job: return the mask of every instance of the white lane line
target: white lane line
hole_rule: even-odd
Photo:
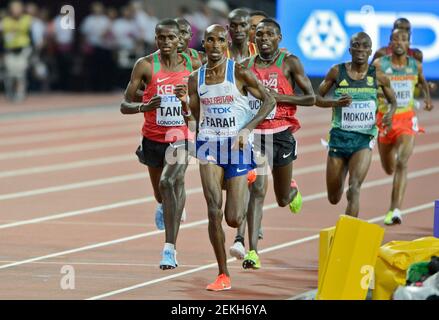
[[[139,267],[144,268],[144,267],[156,269],[158,264],[146,263],[141,263],[109,262],[93,262],[95,261],[87,262],[65,261],[46,261],[44,262],[34,262],[29,264],[38,265],[55,265],[90,266],[106,266],[113,267],[111,266],[120,267]],[[290,267],[282,267],[268,266],[264,265],[264,270],[294,271],[295,270],[316,270],[316,267],[312,266]],[[199,267],[202,265],[180,264],[177,266],[180,268],[192,268]],[[229,269],[236,269],[240,270],[243,268],[240,266],[228,266]],[[11,263],[16,262],[9,260],[0,260],[0,263]],[[88,278],[96,278],[92,276],[88,276]],[[60,274],[57,271],[56,275]]]
[[[79,168],[84,168],[93,166],[118,163],[128,161],[132,161],[135,157],[134,153],[129,155],[112,156],[72,162],[36,167],[30,167],[21,169],[0,171],[0,178],[4,178],[22,176],[27,175],[44,173],[60,171]],[[323,146],[319,143],[300,147],[300,154],[304,154],[322,150],[324,150]],[[415,152],[433,150],[437,144],[432,144],[428,145],[423,145],[415,147]],[[437,127],[428,128],[428,133],[434,133],[439,132],[439,126]]]
[[[0,201],[8,200],[57,192],[100,186],[109,184],[118,183],[143,179],[149,176],[142,173],[124,175],[108,178],[92,180],[76,183],[55,186],[12,193],[6,194],[0,194]],[[317,165],[300,168],[294,171],[293,175],[296,176],[303,174],[318,172],[326,168],[326,164]],[[438,149],[439,149],[439,143],[434,143],[432,144],[424,145],[420,146],[415,149],[415,154],[432,151]],[[198,166],[192,165],[188,167],[188,171],[196,170]],[[376,161],[380,158],[376,153],[373,157],[372,161]],[[312,152],[312,148],[308,148],[308,150],[303,151],[302,154],[309,152]],[[320,149],[324,148],[320,145],[316,145]],[[134,154],[131,158],[135,158]]]
[[[78,248],[29,259],[10,264],[0,266],[0,270],[37,261],[45,260],[46,259],[89,250],[106,246],[125,242],[162,233],[165,231],[151,231],[153,232],[143,233],[131,236],[104,242],[94,244]],[[439,173],[439,167],[436,167],[413,172],[413,173],[408,175],[408,179],[420,177],[434,173]],[[305,202],[325,198],[326,196],[326,192],[320,192],[303,198],[304,203]],[[370,188],[376,185],[387,184],[382,181],[385,180],[393,181],[390,179],[381,179],[379,180],[373,181],[363,185],[362,190]],[[197,226],[209,222],[205,219],[182,225],[179,229],[185,229],[193,226]],[[268,210],[278,208],[277,203],[273,203],[264,207],[263,210]],[[192,193],[198,193],[195,189]],[[198,192],[201,192],[201,187]]]
[[[103,136],[105,137],[111,135],[111,134],[124,133],[128,134],[133,133],[138,133],[138,128],[134,127],[131,123],[130,125],[124,125],[112,128],[113,127],[99,128],[100,127],[95,128],[80,130],[72,132],[57,132],[38,134],[33,135],[24,137],[20,136],[6,139],[0,142],[0,146],[6,146],[44,142],[50,142],[67,139],[74,138],[94,138]]]
[[[208,265],[196,268],[168,276],[155,279],[124,288],[112,291],[99,295],[91,297],[85,300],[97,300],[105,298],[130,291],[152,285],[158,283],[177,278],[190,274],[205,270],[211,268],[216,267],[218,263],[213,263]],[[269,247],[259,251],[260,254],[268,253],[289,247],[298,245],[307,242],[318,239],[320,234],[316,234],[311,236],[306,237],[292,241]],[[414,207],[404,210],[402,214],[407,215],[407,214],[423,210],[434,206],[433,200],[431,203],[427,203],[419,206]],[[373,219],[367,221],[369,222],[379,221],[385,218],[381,216]],[[227,260],[228,264],[229,263],[236,261],[236,258],[232,258]]]
[[[41,156],[70,153],[74,152],[83,151],[95,150],[113,147],[121,146],[136,145],[136,139],[130,138],[125,138],[123,139],[117,139],[105,140],[94,142],[83,143],[75,144],[71,144],[60,147],[61,146],[43,148],[22,150],[18,151],[8,152],[4,152],[0,153],[0,160],[20,159]]]
[[[19,221],[0,225],[0,229],[4,229],[43,222],[91,213],[101,212],[115,208],[117,208],[155,201],[154,197],[148,197],[119,202],[106,205],[61,213],[32,219]],[[294,176],[297,176],[321,171],[326,168],[326,164],[317,165],[301,168],[294,171]],[[436,144],[424,145],[418,147],[415,153],[419,153],[434,150],[439,148],[439,143]],[[304,196],[303,200],[312,200],[316,197],[325,197],[327,192],[325,192],[309,196]],[[140,179],[144,179],[149,176],[148,173],[131,175],[130,174],[132,180]],[[107,179],[88,181],[89,184],[100,185],[105,184]],[[70,190],[74,188],[78,188],[78,184],[71,185],[64,185],[57,188],[64,188],[64,190]],[[126,179],[130,178],[129,176],[110,177],[120,182],[128,181]],[[378,185],[392,181],[392,176],[379,180]],[[197,193],[193,190],[201,190],[198,192],[202,192],[201,188],[199,188],[186,190],[188,194]],[[198,166],[190,166],[187,171],[193,171],[197,170]],[[278,204],[274,203],[263,208],[276,208]],[[379,155],[374,155],[372,161],[376,161],[379,159]],[[42,192],[43,188],[27,192]],[[413,177],[414,172],[409,173],[409,177]],[[427,169],[427,174],[430,173],[431,168]],[[367,185],[371,182],[366,182],[363,186]],[[0,201],[2,196],[8,196],[6,195],[0,195]],[[268,178],[272,179],[271,174]],[[14,195],[10,193],[10,197]],[[140,178],[135,178],[138,175]]]
[[[21,169],[13,170],[0,171],[0,178],[5,178],[36,174],[68,170],[96,166],[112,164],[136,160],[134,152],[130,155],[110,156],[86,160],[76,161],[67,163],[63,163],[36,167],[30,167]]]
[[[154,196],[149,196],[147,197],[118,202],[111,204],[78,210],[52,215],[26,220],[19,221],[11,223],[5,224],[0,225],[0,229],[6,229],[25,225],[39,223],[59,219],[61,219],[74,216],[78,216],[92,213],[103,212],[109,210],[141,204],[143,203],[154,202],[155,200]],[[187,189],[186,192],[189,195],[203,192],[200,186],[199,188]]]

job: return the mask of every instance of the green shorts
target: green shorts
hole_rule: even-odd
[[[356,152],[360,150],[368,148],[372,150],[376,142],[376,138],[372,135],[363,134],[357,132],[347,131],[337,128],[333,128],[330,132],[330,136],[328,145],[329,147],[329,156],[332,157],[345,158],[349,158]]]

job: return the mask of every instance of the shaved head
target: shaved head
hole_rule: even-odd
[[[366,39],[370,46],[372,46],[372,41],[370,37],[367,33],[363,32],[360,32],[353,34],[350,40],[350,42],[351,46],[355,40],[361,40]]]
[[[250,14],[247,10],[238,8],[230,12],[230,13],[228,16],[229,21],[230,21],[236,18],[241,18],[250,19]]]
[[[204,36],[205,40],[209,34],[216,33],[220,33],[222,32],[227,33],[227,31],[225,27],[221,25],[217,24],[216,24],[209,26],[205,31]]]

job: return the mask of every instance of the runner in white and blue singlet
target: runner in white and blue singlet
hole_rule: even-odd
[[[188,94],[184,88],[178,87],[175,94],[181,99],[184,111],[189,103],[192,115],[190,115],[197,125],[197,157],[201,160],[200,171],[204,195],[208,206],[209,228],[209,237],[215,253],[219,269],[217,280],[207,286],[207,290],[216,291],[227,290],[231,288],[225,249],[225,235],[221,224],[223,216],[222,207],[222,187],[224,179],[226,194],[224,215],[228,225],[234,228],[239,227],[246,212],[248,195],[247,172],[255,167],[252,158],[249,140],[250,133],[274,108],[275,100],[249,70],[226,58],[224,54],[227,49],[227,32],[223,26],[213,25],[206,30],[203,43],[209,62],[190,76]],[[253,117],[249,106],[247,96],[248,92],[264,101],[258,113]],[[190,99],[188,103],[187,94]]]

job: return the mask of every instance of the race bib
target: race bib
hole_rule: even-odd
[[[395,92],[397,103],[397,107],[400,108],[404,108],[408,106],[411,102],[413,100],[414,90],[413,85],[413,81],[409,80],[392,80],[391,83],[392,87]]]
[[[159,95],[161,98],[161,103],[160,107],[156,109],[156,125],[168,127],[172,126],[184,126],[185,122],[182,114],[181,101],[174,95]]]
[[[368,130],[372,129],[375,126],[376,120],[375,116],[376,112],[376,105],[375,101],[371,100],[369,101],[357,101],[353,102],[350,106],[341,108],[342,112],[341,117],[341,129],[349,131]]]
[[[250,93],[248,93],[248,97],[250,109],[254,117],[256,115],[259,110],[260,106],[262,105],[262,101],[256,98]],[[273,120],[275,117],[277,106],[275,105],[274,109],[269,113],[265,119],[269,120]]]
[[[206,136],[229,137],[236,136],[239,131],[239,124],[235,114],[232,111],[233,105],[226,105],[224,106],[210,106],[204,109],[204,118],[201,126],[203,132]]]

